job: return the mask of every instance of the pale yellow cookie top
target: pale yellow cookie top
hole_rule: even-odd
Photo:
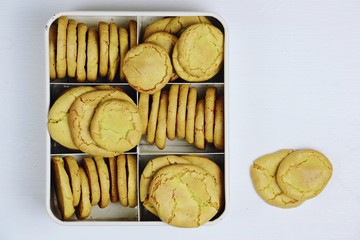
[[[165,28],[169,22],[174,18],[170,17],[168,18],[164,18],[157,20],[154,22],[146,26],[143,36],[143,39],[145,39],[151,35],[156,32],[163,31],[165,30]]]
[[[188,27],[194,24],[203,23],[211,24],[211,22],[204,16],[176,16],[178,17],[174,17],[166,26],[164,30],[164,31],[175,34],[181,33]]]

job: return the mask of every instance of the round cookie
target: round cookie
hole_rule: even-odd
[[[178,84],[174,84],[170,86],[169,95],[168,107],[167,116],[166,128],[167,134],[167,138],[170,140],[174,140],[176,136],[176,122],[178,102],[179,88],[180,87]]]
[[[103,157],[94,157],[94,161],[95,161],[98,174],[99,178],[100,190],[101,194],[99,203],[98,204],[100,208],[105,208],[110,202],[110,180],[109,171],[107,166]]]
[[[56,79],[56,55],[57,37],[57,25],[58,24],[54,23],[50,26],[49,33],[49,66],[50,78],[51,80]]]
[[[190,144],[193,144],[194,142],[195,128],[195,119],[197,100],[197,88],[192,87],[189,91],[187,105],[187,109],[185,129],[185,137],[186,141]]]
[[[69,113],[69,125],[72,137],[76,146],[82,151],[89,154],[96,156],[108,157],[112,157],[120,154],[119,152],[109,151],[97,145],[91,135],[90,130],[91,121],[96,109],[100,103],[113,99],[122,100],[128,101],[136,107],[135,103],[132,100],[126,93],[113,89],[111,90],[98,90],[86,93],[76,98],[74,102],[71,106]]]
[[[163,221],[171,225],[179,227],[199,227],[213,218],[219,210],[220,205],[218,193],[216,188],[216,184],[213,177],[204,169],[194,165],[184,164],[177,164],[164,167],[157,171],[154,176],[149,187],[149,201],[157,211],[159,218]]]
[[[126,155],[122,154],[117,157],[117,182],[119,198],[120,204],[125,207],[128,206],[128,197],[127,178]]]
[[[158,113],[160,102],[161,91],[158,91],[152,95],[152,100],[150,114],[148,123],[147,134],[147,140],[149,144],[153,144],[155,140],[155,136],[156,130],[157,125]]]
[[[67,50],[66,54],[67,68],[67,75],[72,78],[76,76],[76,72],[77,64],[76,62],[77,58],[77,21],[71,19],[68,21],[67,34]]]
[[[97,145],[109,151],[122,153],[130,150],[140,143],[142,132],[143,129],[140,116],[137,108],[131,102],[113,99],[103,102],[98,105],[92,118],[90,128],[91,136]]]
[[[56,192],[56,196],[58,204],[62,219],[65,220],[69,219],[73,214],[75,211],[75,209],[73,205],[73,197],[71,189],[70,182],[69,178],[64,167],[64,163],[62,158],[60,157],[53,157],[52,160],[52,165],[55,183]]]
[[[166,30],[165,29],[165,28],[169,22],[174,18],[170,17],[168,18],[163,18],[156,21],[146,26],[143,36],[143,39],[145,39],[147,38],[154,33],[162,31]]]
[[[174,17],[167,25],[164,30],[165,31],[174,34],[182,34],[185,29],[190,26],[195,24],[202,23],[211,24],[211,22],[204,16],[176,16],[178,17]]]
[[[215,106],[217,90],[215,87],[209,87],[206,89],[205,98],[205,140],[210,143],[213,143],[214,134],[214,130],[215,110]]]
[[[114,78],[116,74],[117,70],[119,66],[120,57],[119,54],[119,39],[118,28],[116,23],[110,23],[109,28],[109,64],[107,76],[109,81],[113,81]]]
[[[304,200],[312,198],[318,195],[325,187],[329,181],[332,175],[332,165],[328,158],[320,152],[310,149],[296,151],[290,154],[280,162],[277,172],[276,179],[279,186],[284,193],[285,194],[290,197],[299,200]]]
[[[79,220],[83,220],[89,217],[90,215],[92,206],[90,200],[90,188],[88,179],[84,170],[80,165],[79,169],[79,173],[81,181],[81,196],[79,204],[76,209],[76,215]]]
[[[167,130],[166,123],[167,118],[168,98],[168,91],[161,91],[160,103],[159,108],[157,124],[155,139],[155,143],[157,147],[161,150],[165,148],[166,142],[166,128]]]
[[[111,202],[117,202],[119,199],[117,181],[117,171],[116,158],[114,157],[110,157],[109,159],[108,157],[108,162],[110,178],[110,198]]]
[[[149,187],[155,173],[160,169],[166,166],[174,164],[189,164],[191,163],[187,160],[185,158],[173,155],[166,155],[168,156],[163,156],[151,159],[147,164],[144,169],[141,175],[140,180],[140,186],[139,184],[140,191],[139,195],[140,197],[140,201],[143,202],[145,207],[150,211],[156,215],[156,211],[152,206],[151,204],[147,204],[149,195],[148,193]]]
[[[70,179],[70,181],[73,197],[73,204],[75,208],[78,204],[79,204],[81,192],[81,181],[80,177],[79,168],[78,164],[74,157],[70,156],[66,156],[65,155],[64,160],[65,169]]]
[[[214,130],[214,136],[213,140],[215,148],[221,150],[225,149],[224,148],[224,100],[223,96],[220,96],[216,98],[215,109]]]
[[[264,201],[271,205],[282,208],[291,208],[299,206],[303,202],[289,197],[280,189],[276,181],[276,175],[278,167],[280,163],[283,159],[295,150],[285,149],[273,153],[267,154],[255,160],[252,166],[250,171],[251,177],[255,190]]]
[[[181,85],[179,90],[178,105],[177,111],[176,130],[176,134],[179,139],[183,139],[185,136],[186,120],[186,116],[187,102],[189,90],[190,86],[188,84],[185,84]]]
[[[149,43],[142,43],[133,48],[129,50],[125,57],[124,62],[123,70],[127,80],[130,85],[136,90],[142,93],[152,94],[162,89],[169,81],[171,77],[172,73],[172,66],[170,57],[164,49],[157,45]]]
[[[134,20],[129,20],[128,24],[129,32],[129,47],[130,49],[136,46],[137,44],[137,22]]]
[[[120,81],[123,82],[126,80],[126,77],[123,70],[125,57],[127,53],[129,50],[129,34],[127,30],[125,28],[121,27],[119,29],[119,34],[120,60],[120,65],[119,69],[120,73],[119,75],[120,77]]]
[[[148,94],[140,93],[139,96],[138,110],[141,118],[143,129],[142,133],[146,135],[148,122],[149,114],[149,101],[150,95]]]
[[[94,91],[96,88],[89,86],[82,86],[78,87],[71,88],[62,94],[55,102],[51,107],[48,114],[48,130],[50,135],[52,139],[67,148],[76,150],[79,148],[75,144],[72,138],[71,131],[68,122],[69,109],[77,97],[87,92]]]
[[[110,42],[109,35],[109,24],[105,22],[100,21],[98,24],[99,44],[99,73],[100,77],[104,77],[108,74],[109,60],[109,40]]]
[[[128,180],[128,205],[129,207],[133,208],[137,206],[137,164],[135,155],[131,155],[129,154],[126,156],[127,160],[127,164]]]
[[[86,25],[82,23],[79,23],[77,27],[78,44],[77,51],[78,49],[77,56],[77,61],[76,78],[78,82],[84,82],[86,79],[86,72],[85,68],[86,64],[86,41],[87,29],[88,29]]]
[[[202,150],[205,149],[205,141],[204,122],[204,108],[205,102],[204,104],[204,99],[202,99],[197,102],[195,120],[195,126],[194,124],[195,130],[195,136],[194,134],[195,140],[195,145],[197,148]]]
[[[87,80],[91,82],[95,82],[97,78],[98,70],[99,52],[98,33],[96,29],[94,28],[89,28],[88,32],[87,45],[87,60],[86,67],[87,73],[86,71],[87,76]]]
[[[68,23],[68,17],[66,16],[60,16],[57,21],[58,26],[57,33],[57,38],[56,59],[56,64],[57,78],[64,78],[66,75],[66,66],[67,68],[66,61],[66,45],[67,41],[66,39],[67,33],[66,35]]]
[[[91,205],[93,206],[98,204],[100,200],[101,194],[100,186],[99,182],[99,178],[95,162],[92,158],[88,157],[84,157],[83,160],[83,166],[85,171],[88,178],[90,189],[90,194]]]

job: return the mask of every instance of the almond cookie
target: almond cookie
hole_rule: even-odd
[[[68,17],[64,16],[60,16],[57,21],[58,27],[57,34],[56,63],[57,78],[64,78],[66,75],[66,45],[67,41],[66,38],[67,34],[66,34],[68,22]]]
[[[170,17],[168,18],[163,18],[156,21],[146,26],[143,36],[143,39],[145,39],[147,38],[154,33],[162,31],[166,30],[165,29],[165,28],[169,22],[174,18]]]
[[[195,128],[195,119],[197,100],[197,89],[195,88],[190,88],[188,96],[187,107],[186,121],[185,128],[185,137],[186,141],[190,144],[193,144],[194,142]]]
[[[220,204],[215,179],[204,169],[194,165],[184,164],[177,164],[175,165],[170,165],[162,168],[156,172],[149,187],[149,202],[153,205],[157,212],[160,219],[164,222],[174,226],[188,228],[201,226],[213,218],[219,210]]]
[[[142,133],[146,135],[148,122],[149,114],[149,103],[150,95],[148,94],[140,93],[139,95],[139,99],[138,108],[142,123],[143,129]]]
[[[130,150],[140,143],[142,132],[143,129],[140,116],[136,107],[130,102],[122,100],[112,99],[114,100],[108,100],[98,105],[92,118],[90,128],[91,135],[97,145],[109,151],[122,153]]]
[[[127,155],[127,167],[128,177],[127,181],[128,189],[128,206],[132,208],[136,207],[137,205],[137,164],[135,155],[129,155],[131,154]]]
[[[202,99],[197,102],[195,120],[195,145],[197,148],[202,150],[205,149],[205,141],[204,122],[204,108],[205,102],[204,104],[204,99]]]
[[[187,103],[189,88],[190,88],[188,84],[184,84],[180,86],[179,92],[178,105],[177,111],[176,130],[176,134],[179,139],[183,139],[185,137],[186,121],[186,115]]]
[[[60,157],[53,157],[52,160],[52,165],[55,183],[56,192],[56,196],[58,204],[62,219],[65,220],[69,219],[73,214],[75,211],[73,204],[73,197],[71,189],[70,182],[69,178],[65,170],[64,165],[63,159]]]
[[[102,21],[98,23],[99,45],[99,73],[100,77],[104,77],[108,74],[109,60],[109,24]]]
[[[120,154],[119,152],[109,151],[97,145],[91,135],[90,130],[91,121],[96,109],[100,103],[113,99],[122,100],[128,101],[136,107],[136,105],[130,97],[125,93],[114,89],[110,90],[98,90],[86,93],[76,98],[69,111],[69,125],[72,137],[76,146],[82,151],[95,156],[110,157],[116,156]]]
[[[94,91],[96,88],[89,86],[82,86],[78,87],[75,87],[68,90],[61,95],[55,102],[51,107],[48,114],[48,130],[50,135],[52,139],[66,148],[73,149],[77,150],[78,148],[75,144],[72,138],[71,131],[69,127],[68,120],[69,110],[72,104],[78,96],[90,91]]]
[[[67,66],[67,75],[72,78],[76,76],[76,72],[77,64],[76,62],[77,58],[77,21],[71,19],[68,21],[67,32],[67,42],[66,46],[67,50],[66,54]]]
[[[299,150],[292,153],[285,157],[280,163],[277,172],[276,179],[279,186],[284,193],[285,194],[290,197],[299,200],[306,200],[314,197],[321,193],[329,181],[332,175],[332,165],[328,158],[320,152],[310,149],[306,149],[304,150]]]
[[[75,208],[78,204],[79,204],[81,191],[81,181],[80,177],[79,168],[78,164],[74,157],[70,156],[66,156],[65,155],[64,160],[65,169],[70,179],[70,181],[73,197],[73,204]]]
[[[147,140],[149,144],[153,144],[155,140],[155,136],[157,124],[158,114],[160,102],[160,98],[161,92],[160,90],[152,95],[152,100],[150,114],[148,123],[147,136]]]
[[[205,98],[205,140],[210,143],[213,143],[214,134],[215,106],[216,97],[217,89],[214,87],[209,87],[206,89]]]
[[[86,41],[87,29],[88,29],[86,25],[82,23],[79,23],[77,28],[78,44],[77,61],[76,78],[78,82],[84,82],[86,79],[86,72],[85,68],[86,64]]]
[[[119,65],[120,58],[119,53],[119,37],[117,24],[113,23],[110,23],[109,28],[109,62],[108,75],[108,79],[109,81],[113,81],[117,72]]]
[[[50,78],[51,80],[56,79],[56,58],[57,34],[57,24],[53,23],[50,27],[49,32],[49,64]]]
[[[119,69],[120,73],[120,81],[122,82],[126,81],[126,77],[123,70],[125,57],[127,53],[129,50],[129,34],[127,30],[125,28],[121,27],[119,30],[119,35],[120,53],[120,65]]]
[[[76,215],[79,220],[83,220],[89,217],[91,213],[91,210],[92,206],[90,200],[90,188],[88,179],[84,170],[80,165],[79,169],[79,173],[81,181],[81,196],[79,204],[76,209]]]
[[[172,66],[170,58],[166,51],[164,49],[157,45],[149,43],[142,43],[131,49],[129,51],[125,56],[123,70],[127,80],[130,85],[136,90],[142,93],[152,94],[162,89],[169,81],[171,77],[172,73]]]
[[[127,177],[127,168],[126,161],[127,163],[126,155],[122,154],[117,157],[117,173],[118,183],[117,181],[118,188],[119,200],[121,205],[125,207],[128,206],[128,196]]]
[[[285,195],[284,193],[279,187],[276,181],[276,173],[279,165],[282,160],[291,153],[295,150],[288,149],[284,149],[273,153],[267,154],[255,160],[250,170],[252,181],[256,191],[263,200],[269,204],[277,207],[286,208],[291,208],[299,206],[303,201],[296,200]]]
[[[119,199],[117,181],[117,168],[116,159],[115,157],[112,157],[108,158],[109,171],[110,177],[110,198],[111,202],[117,202]]]
[[[128,24],[129,32],[129,47],[130,49],[136,46],[137,44],[137,22],[134,20],[129,20]]]
[[[87,47],[87,63],[86,67],[87,71],[87,80],[91,82],[95,82],[97,78],[98,70],[99,52],[98,33],[96,29],[94,28],[89,28],[88,32]]]
[[[100,208],[104,208],[109,205],[110,199],[110,180],[109,171],[107,166],[103,157],[94,157],[94,161],[95,161],[98,174],[99,177],[100,191],[101,194],[99,203],[98,204]]]
[[[223,96],[220,96],[216,98],[215,109],[214,131],[214,136],[213,140],[215,148],[221,150],[225,149],[224,148],[224,100]]]
[[[167,138],[170,140],[174,140],[176,136],[176,123],[178,102],[179,88],[180,86],[177,84],[175,84],[170,86],[169,95],[169,99],[168,104],[166,128],[167,132]]]
[[[83,158],[83,166],[89,181],[90,191],[90,195],[91,205],[93,206],[98,204],[100,200],[101,194],[99,179],[99,177],[96,166],[95,162],[92,158],[88,157],[84,157],[86,158]]]
[[[211,22],[204,16],[176,16],[178,17],[174,17],[166,26],[164,30],[165,31],[174,34],[180,34],[188,27],[195,24],[202,23],[211,24]]]
[[[161,93],[159,109],[158,116],[156,132],[155,139],[155,143],[157,147],[161,150],[165,148],[166,142],[166,121],[167,117],[168,99],[168,91],[162,91]]]
[[[148,192],[150,184],[152,180],[155,173],[160,169],[166,166],[173,164],[189,164],[191,163],[187,160],[185,158],[173,155],[169,155],[167,156],[163,156],[151,159],[146,165],[141,175],[139,189],[140,187],[140,200],[144,205],[146,209],[147,209],[154,214],[157,215],[155,208],[153,208],[151,204],[148,203],[149,192]]]

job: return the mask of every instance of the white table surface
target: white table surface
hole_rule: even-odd
[[[271,0],[240,1],[232,0],[210,1],[203,0],[147,1],[143,0],[91,1],[80,0],[42,1],[38,0],[24,1],[0,0],[0,17],[1,121],[0,226],[0,239],[73,239],[77,237],[87,239],[192,239],[360,239],[360,1],[307,0],[299,1]],[[72,227],[59,225],[50,219],[45,208],[45,180],[46,167],[45,130],[46,118],[44,69],[44,25],[55,12],[71,10],[191,10],[215,12],[224,18],[229,28],[230,140],[229,164],[230,196],[227,205],[228,211],[223,220],[217,224],[196,229],[183,229],[171,227],[127,226],[82,226]],[[325,190],[317,197],[294,209],[281,209],[270,206],[263,202],[254,190],[249,175],[249,168],[253,160],[259,156],[283,148],[313,148],[321,151],[329,157],[334,167],[333,176]]]

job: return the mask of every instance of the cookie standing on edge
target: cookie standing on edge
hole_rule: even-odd
[[[195,128],[195,119],[197,100],[197,88],[191,87],[193,88],[190,88],[188,97],[187,106],[186,122],[185,127],[186,128],[185,133],[185,137],[186,141],[190,144],[193,144],[194,142]]]
[[[216,100],[217,88],[213,87],[209,87],[206,89],[205,102],[205,140],[210,143],[213,143],[214,134],[214,130],[215,110],[215,104]]]
[[[177,111],[176,130],[176,134],[179,139],[183,139],[185,137],[186,121],[186,115],[187,103],[188,95],[190,87],[188,84],[184,84],[180,86],[179,92],[178,105]]]
[[[158,114],[160,102],[161,91],[158,91],[152,95],[152,100],[150,114],[148,123],[147,136],[147,140],[149,144],[153,144],[155,140],[155,136],[157,124]]]
[[[88,179],[84,170],[80,165],[79,169],[79,173],[81,181],[81,196],[79,204],[76,209],[76,215],[79,220],[83,220],[89,217],[91,213],[91,210],[92,206],[90,200],[90,188]]]
[[[176,121],[177,115],[178,101],[180,85],[176,84],[174,84],[170,86],[169,95],[168,105],[167,116],[166,128],[167,132],[167,138],[170,140],[174,140],[176,136],[176,127],[177,119]]]
[[[81,181],[80,177],[79,168],[78,164],[74,157],[70,156],[65,156],[64,159],[64,164],[66,172],[67,172],[70,179],[71,186],[73,197],[73,204],[75,208],[78,204],[79,204],[81,192]]]
[[[131,208],[133,208],[137,206],[137,162],[135,155],[129,154],[127,156],[126,154],[127,162],[127,168],[128,176],[127,180],[128,190],[128,206]]]
[[[50,78],[51,80],[56,79],[56,60],[57,42],[57,25],[58,24],[54,23],[50,26],[49,33],[49,64]]]
[[[129,47],[130,49],[136,46],[137,44],[137,22],[134,20],[129,20],[128,24],[129,32]]]
[[[97,170],[96,165],[93,159],[89,157],[85,157],[84,159],[83,157],[83,166],[89,181],[90,191],[90,195],[91,205],[93,206],[98,204],[100,200],[101,194],[99,179],[98,173]]]
[[[109,66],[107,76],[108,74],[108,80],[111,82],[114,78],[119,67],[120,56],[119,53],[119,37],[117,24],[113,23],[110,23],[109,28]]]
[[[68,23],[68,17],[64,16],[60,16],[57,21],[58,26],[57,37],[57,41],[56,64],[57,78],[64,78],[66,75],[67,64],[66,63],[66,45],[67,41],[66,39],[67,33],[66,35]]]
[[[204,122],[205,122],[204,111],[205,106],[204,99],[202,99],[197,102],[195,120],[195,146],[199,149],[205,149],[205,141]]]
[[[120,64],[119,69],[120,73],[119,75],[121,83],[126,81],[126,77],[123,70],[124,63],[125,57],[127,53],[129,50],[129,34],[125,27],[120,27],[119,30],[119,38],[120,56]]]
[[[128,195],[127,176],[127,166],[126,161],[127,163],[126,155],[122,154],[117,157],[117,172],[118,182],[117,182],[119,198],[120,204],[125,207],[128,206]]]
[[[217,97],[215,105],[215,111],[214,130],[214,145],[216,149],[223,150],[224,148],[224,97],[222,96],[218,96],[220,97]]]
[[[82,23],[79,23],[77,28],[78,42],[77,63],[76,78],[78,82],[84,82],[86,79],[86,68],[85,70],[86,62],[86,41],[87,29],[88,29],[86,25]]]
[[[91,82],[95,82],[97,78],[98,70],[99,53],[98,46],[99,48],[98,37],[98,33],[96,29],[94,28],[89,28],[88,32],[87,47],[87,63],[86,67],[87,71],[87,80]]]
[[[109,60],[109,24],[102,21],[98,23],[99,45],[99,73],[100,77],[104,77],[108,74]]]
[[[157,147],[161,150],[165,148],[166,140],[166,128],[167,130],[166,123],[167,114],[168,100],[168,91],[161,91],[160,103],[159,108],[157,124],[155,138],[155,143]]]
[[[148,94],[140,93],[139,95],[139,99],[138,108],[140,116],[142,123],[143,129],[142,133],[145,134],[146,134],[147,130],[149,115],[149,103],[150,95]]]
[[[77,62],[77,25],[78,25],[77,21],[71,19],[68,21],[67,32],[67,42],[66,46],[67,52],[66,51],[67,71],[67,75],[72,78],[76,76]]]
[[[110,198],[111,202],[117,202],[119,199],[118,193],[117,178],[117,169],[116,158],[114,157],[109,157],[108,160],[109,171],[110,177]]]

